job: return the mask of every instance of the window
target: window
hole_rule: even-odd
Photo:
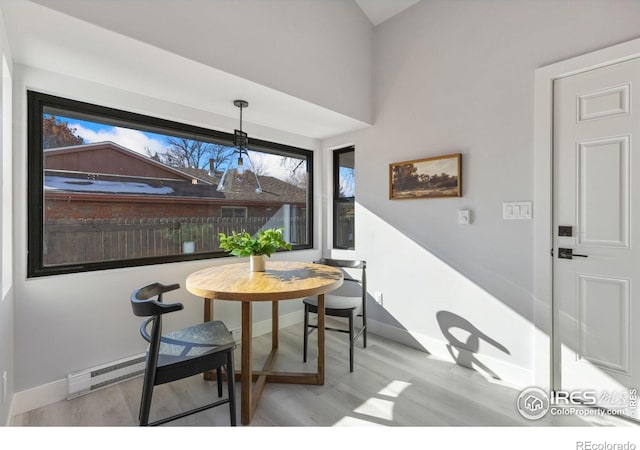
[[[29,277],[226,256],[219,248],[218,233],[245,230],[252,234],[265,227],[283,227],[286,239],[297,249],[311,248],[312,244],[312,151],[249,138],[248,154],[262,189],[259,193],[248,185],[246,191],[227,193],[218,191],[217,186],[227,166],[235,155],[230,134],[33,92],[28,92],[29,207],[28,214]]]
[[[334,205],[333,224],[333,246],[337,249],[355,249],[354,229],[355,217],[354,213],[355,203],[355,171],[354,158],[355,154],[354,147],[349,147],[338,150],[335,150],[333,154],[333,165],[334,169],[333,176]]]
[[[230,207],[222,206],[221,217],[236,218],[247,218],[247,213],[248,207]]]

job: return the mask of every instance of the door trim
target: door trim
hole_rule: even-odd
[[[544,390],[550,391],[553,387],[554,372],[558,355],[553,354],[553,279],[551,250],[553,246],[552,224],[553,168],[553,86],[554,80],[624,61],[640,57],[640,38],[536,69],[535,74],[534,115],[534,192],[533,199],[536,210],[533,223],[534,231],[533,253],[534,271],[534,324],[535,328],[534,347],[534,383]]]

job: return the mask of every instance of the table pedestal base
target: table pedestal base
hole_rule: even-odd
[[[241,381],[241,425],[249,425],[255,413],[266,383],[278,383],[323,385],[325,376],[325,321],[324,294],[319,294],[318,299],[318,356],[317,369],[316,373],[302,372],[280,372],[272,370],[278,354],[278,337],[279,329],[278,316],[278,301],[272,301],[272,349],[261,371],[253,371],[252,366],[252,302],[248,301],[242,303],[241,369],[235,373],[235,379]],[[204,313],[204,321],[213,321],[213,301],[205,298]],[[207,372],[204,379],[215,379],[215,372]]]

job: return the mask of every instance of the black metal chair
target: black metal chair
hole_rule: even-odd
[[[162,315],[183,309],[183,305],[179,303],[164,304],[162,300],[162,294],[180,288],[179,283],[166,286],[159,283],[154,283],[133,291],[130,300],[134,315],[148,318],[141,324],[140,331],[142,337],[150,344],[146,356],[146,364],[139,416],[140,426],[158,425],[218,406],[229,403],[231,426],[236,426],[236,410],[234,390],[234,377],[233,354],[236,344],[224,323],[220,321],[207,322],[162,335]],[[228,397],[214,402],[149,424],[149,416],[154,386],[185,378],[215,369],[217,373],[217,385],[218,397],[222,397],[222,368],[226,372],[228,384]],[[146,328],[152,323],[151,334]]]
[[[343,286],[325,295],[325,316],[342,317],[348,319],[348,329],[329,327],[325,326],[325,330],[349,333],[350,372],[353,372],[354,362],[354,344],[361,335],[363,336],[363,345],[366,349],[367,341],[367,326],[366,303],[367,292],[366,281],[366,261],[360,260],[344,260],[324,258],[313,262],[320,264],[347,269],[360,270],[360,278],[353,278],[347,273],[345,273]],[[303,300],[304,308],[304,338],[303,361],[307,362],[308,336],[318,326],[309,323],[309,313],[318,313],[317,297],[308,297]],[[354,322],[356,316],[362,317],[362,326],[356,333]]]

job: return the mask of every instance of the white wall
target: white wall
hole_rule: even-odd
[[[327,150],[352,142],[356,148],[356,256],[368,260],[370,293],[383,292],[383,308],[371,302],[372,328],[442,356],[452,358],[446,345],[451,340],[467,342],[468,351],[458,358],[490,376],[492,372],[503,379],[523,386],[533,382],[534,327],[533,322],[533,221],[502,220],[502,202],[533,200],[533,117],[534,71],[537,67],[640,36],[640,2],[623,0],[544,1],[511,1],[497,0],[469,1],[433,0],[420,3],[374,29],[374,128],[327,140],[323,144]],[[457,152],[463,153],[463,198],[388,201],[388,163]],[[472,225],[457,225],[457,210],[471,209]],[[446,328],[456,337],[445,338]]]
[[[289,94],[365,122],[371,120],[372,25],[354,0],[274,0],[154,1],[151,8],[149,0],[130,0],[120,3],[114,8],[112,3],[99,0],[34,0],[38,3],[207,65]]]
[[[11,55],[5,30],[4,18],[0,12],[0,175],[0,307],[0,424],[6,424],[10,416],[10,406],[12,401],[14,389],[14,314],[13,273],[12,268],[13,264],[12,187],[12,148],[11,144],[12,130],[12,95],[11,74],[12,68]],[[2,376],[6,373],[7,379],[6,397],[2,399]]]

